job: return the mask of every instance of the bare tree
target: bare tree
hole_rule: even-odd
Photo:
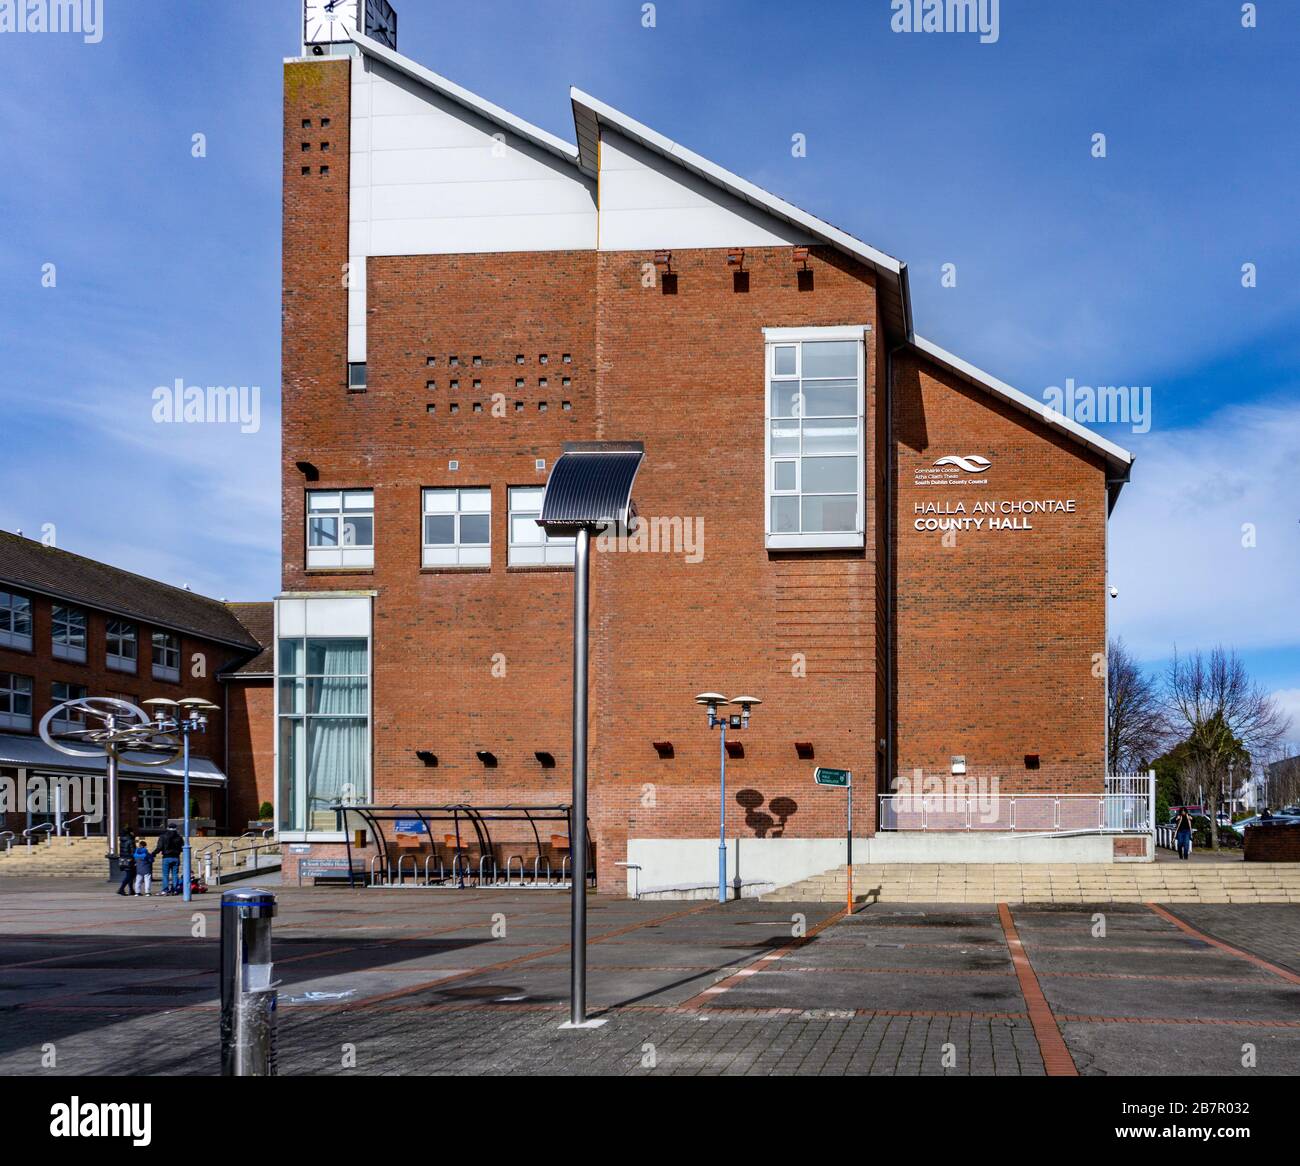
[[[1170,726],[1156,678],[1145,673],[1120,638],[1109,642],[1107,658],[1108,715],[1107,736],[1107,764],[1109,773],[1133,772],[1147,765],[1164,750],[1170,736]]]
[[[1212,848],[1219,850],[1217,814],[1225,783],[1233,773],[1249,768],[1251,757],[1264,757],[1276,747],[1289,728],[1289,720],[1271,696],[1251,678],[1235,651],[1218,646],[1207,655],[1197,651],[1181,658],[1176,651],[1168,670],[1166,689],[1171,719],[1186,732],[1191,760],[1204,770],[1206,781]]]

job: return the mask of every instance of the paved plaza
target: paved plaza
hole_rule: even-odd
[[[849,918],[835,904],[590,901],[589,1003],[604,1027],[564,1032],[568,987],[568,898],[555,891],[361,891],[283,887],[273,945],[280,992],[278,1059],[281,1074],[979,1074],[1298,1074],[1300,1066],[1300,907],[1285,905],[863,905]],[[217,1071],[219,897],[119,899],[101,882],[52,880],[0,887],[0,1074],[211,1074]]]

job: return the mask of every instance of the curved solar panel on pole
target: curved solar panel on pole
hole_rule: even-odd
[[[631,491],[645,451],[641,442],[569,442],[551,471],[544,493],[538,524],[550,534],[575,537],[572,763],[572,804],[569,832],[571,867],[571,1015],[565,1027],[590,1027],[604,1023],[586,1018],[586,974],[587,772],[589,563],[591,534],[615,524],[626,528],[634,514]]]

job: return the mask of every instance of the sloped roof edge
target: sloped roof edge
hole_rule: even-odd
[[[352,40],[363,53],[383,62],[400,72],[428,86],[448,98],[570,163],[577,166],[580,152],[576,146],[530,123],[395,51],[391,50],[368,37],[353,33]]]
[[[1103,456],[1111,468],[1120,472],[1120,480],[1125,480],[1135,459],[1133,454],[1066,416],[1048,407],[1041,402],[920,336],[914,336],[911,343],[914,348],[974,385],[987,390],[1024,412],[1028,413]]]

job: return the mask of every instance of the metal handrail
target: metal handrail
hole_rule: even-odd
[[[0,839],[7,839],[6,850],[6,854],[12,850],[13,842],[17,836],[14,831],[8,830],[0,831]]]
[[[44,823],[37,826],[29,827],[22,832],[22,836],[26,839],[26,844],[29,851],[32,849],[32,835],[41,831],[53,831],[55,828],[52,823]]]
[[[83,821],[83,837],[89,838],[89,816],[84,814],[69,819],[65,819],[62,823],[62,835],[68,838],[68,827],[72,824],[78,821]]]
[[[937,792],[914,794],[879,794],[878,798],[882,831],[901,828],[885,824],[889,814],[904,814],[920,822],[901,829],[927,831],[931,829],[930,813],[941,815],[947,824],[934,827],[946,832],[984,829],[1017,832],[1022,830],[1017,809],[1021,801],[1030,806],[1051,802],[1051,823],[1030,823],[1022,829],[1052,833],[1065,830],[1104,833],[1146,832],[1151,828],[1148,797],[1134,793],[1100,793],[1062,794],[1040,793],[961,794]],[[1062,823],[1062,805],[1085,806],[1093,801],[1097,806],[1097,822],[1092,826]],[[984,806],[996,808],[994,815],[982,824],[974,822],[973,813]],[[964,815],[964,823],[954,821]],[[1121,822],[1116,825],[1108,825],[1109,821]]]

